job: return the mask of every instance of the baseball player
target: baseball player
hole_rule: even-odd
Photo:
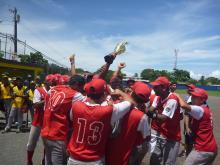
[[[218,148],[217,150],[217,145],[213,132],[213,121],[212,112],[208,105],[203,103],[207,102],[208,97],[208,93],[203,89],[199,88],[195,88],[191,93],[192,97],[192,105],[187,104],[180,96],[178,96],[179,98],[181,107],[187,111],[192,118],[192,130],[195,134],[194,141],[194,147],[193,149],[187,157],[184,163],[186,165],[195,165],[208,164],[212,164],[214,161],[217,154]]]
[[[128,95],[119,90],[115,90],[115,94],[121,95],[125,101],[117,104],[109,105],[101,105],[104,100],[106,100],[106,82],[101,79],[94,79],[86,85],[86,92],[90,100],[91,101],[83,102],[76,101],[78,102],[73,103],[71,113],[73,132],[70,141],[68,145],[68,152],[70,156],[68,161],[68,165],[73,165],[78,164],[85,165],[89,164],[100,165],[104,164],[105,158],[105,154],[106,144],[107,140],[111,133],[111,127],[114,123],[125,115],[130,109],[131,104],[133,101]]]
[[[176,94],[171,93],[169,88],[170,84],[169,80],[166,77],[160,76],[153,82],[150,84],[152,85],[156,95],[161,97],[157,105],[156,110],[158,110],[159,111],[154,111],[154,113],[150,113],[153,111],[148,111],[148,116],[154,120],[156,122],[151,122],[154,123],[152,127],[152,134],[157,137],[156,145],[151,155],[150,162],[151,165],[160,164],[163,158],[164,165],[165,164],[175,164],[179,149],[181,137],[180,126],[180,107],[179,102],[177,96],[174,95]]]
[[[131,96],[137,104],[137,107],[134,108],[130,111],[121,119],[120,124],[120,129],[121,131],[118,136],[111,138],[109,138],[107,147],[106,152],[106,164],[109,165],[114,165],[118,164],[122,165],[126,165],[129,163],[129,159],[132,153],[132,150],[137,146],[143,144],[144,141],[147,140],[147,137],[150,137],[150,129],[148,123],[148,119],[147,117],[138,107],[149,101],[149,97],[151,92],[150,88],[145,84],[143,83],[136,82],[133,87],[133,92]],[[137,162],[136,158],[135,160],[130,161]],[[140,153],[137,154],[140,155]]]
[[[50,93],[46,99],[45,104],[45,108],[43,126],[41,132],[42,137],[45,149],[46,159],[46,165],[61,165],[66,164],[67,159],[66,150],[66,146],[69,128],[69,112],[72,106],[72,102],[79,101],[84,101],[85,97],[78,91],[82,90],[85,83],[84,78],[78,75],[75,75],[70,78],[69,82],[69,86],[65,85],[58,85],[50,89]]]
[[[27,92],[28,100],[27,104],[28,102],[28,108],[30,111],[32,121],[33,119],[34,111],[33,102],[34,92],[36,85],[34,81],[31,81],[30,84],[30,88]]]
[[[193,142],[194,144],[193,139],[194,133],[192,131],[191,127],[192,117],[187,113],[189,112],[185,112],[184,117],[184,127],[185,143],[186,157],[187,157],[189,153],[190,153],[193,148]],[[186,101],[188,104],[192,104],[192,102],[191,97],[192,99],[191,93],[196,87],[196,86],[192,84],[188,84],[186,85],[187,89],[187,91],[188,97],[187,95]]]
[[[35,148],[40,135],[41,128],[43,123],[44,107],[44,105],[45,99],[47,95],[51,85],[52,85],[55,78],[53,75],[47,75],[45,79],[44,87],[38,87],[34,90],[34,94],[33,101],[35,111],[34,112],[33,119],[29,136],[27,146],[27,165],[31,165],[33,164],[32,160]],[[44,159],[42,161],[43,165],[44,163]]]

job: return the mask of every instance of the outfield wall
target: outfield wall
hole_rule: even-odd
[[[206,85],[208,86],[203,86],[199,85],[196,87],[202,88],[209,91],[220,91],[220,85],[216,85],[210,86]],[[177,84],[177,89],[186,89],[186,86],[183,84]]]

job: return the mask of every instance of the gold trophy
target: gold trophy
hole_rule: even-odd
[[[121,41],[123,42],[118,43],[115,48],[114,50],[114,54],[115,52],[118,56],[119,55],[125,52],[126,50],[125,44],[126,45],[129,43],[125,41]]]

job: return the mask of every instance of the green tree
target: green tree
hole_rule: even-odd
[[[190,78],[187,82],[187,83],[192,84],[193,84],[197,85],[198,81],[194,79]]]
[[[155,77],[157,76],[154,70],[152,69],[144,69],[141,73],[141,77],[146,80],[152,81],[157,78]]]
[[[43,57],[42,53],[38,52],[32,53],[31,51],[30,55],[23,55],[21,54],[19,55],[20,61],[26,64],[34,64],[43,66],[48,65],[48,61],[45,59]]]
[[[188,71],[184,70],[180,70],[176,69],[174,73],[175,77],[178,82],[187,82],[190,78],[190,73]]]
[[[21,54],[17,56],[20,58],[20,62],[27,64],[30,64],[31,62],[31,60],[30,55],[23,55]]]
[[[38,52],[34,52],[36,53],[30,53],[30,59],[32,64],[44,65],[49,63],[48,62],[45,58],[44,60],[42,53]]]
[[[76,68],[76,73],[79,74],[83,74],[85,71],[81,68]]]
[[[59,66],[55,64],[50,64],[49,67],[48,71],[50,75],[51,74],[59,73],[62,74],[68,74],[69,72],[68,68],[64,68]]]
[[[220,84],[220,80],[218,78],[212,77],[208,77],[207,79],[206,77],[206,82],[210,84],[211,86],[212,84],[219,85]]]
[[[0,51],[0,58],[3,58],[4,56],[4,52],[2,51]]]
[[[202,85],[207,85],[208,82],[206,81],[204,76],[201,76],[200,81],[199,79],[199,84]]]
[[[107,75],[106,73],[105,80],[108,82],[110,82],[110,80],[114,72],[115,71],[109,70],[108,69]]]

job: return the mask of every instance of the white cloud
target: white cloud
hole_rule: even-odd
[[[219,79],[220,79],[220,70],[216,70],[212,72],[209,74],[209,77],[215,77]]]
[[[26,20],[22,21],[19,23],[19,27],[20,29],[24,29],[23,32],[25,31],[33,33],[35,32],[40,33],[45,32],[43,33],[51,32],[49,33],[54,32],[56,32],[56,30],[63,30],[61,29],[65,28],[66,24],[64,21],[54,20],[42,19],[40,20]]]
[[[201,78],[202,74],[198,73],[194,73],[193,71],[190,71],[190,77],[194,79],[199,80]]]
[[[205,76],[206,78],[209,77],[214,77],[220,79],[220,70],[215,70],[210,73],[206,74],[196,73],[192,71],[190,71],[190,74],[191,78],[198,80],[202,77],[200,76]]]
[[[216,34],[202,37],[197,37],[189,34],[195,32],[199,32],[199,29],[207,23],[198,18],[197,12],[207,7],[207,1],[185,3],[185,6],[179,8],[173,13],[167,15],[167,18],[162,20],[158,17],[157,24],[157,28],[150,33],[144,32],[134,35],[135,34],[130,34],[114,36],[103,36],[105,37],[92,36],[84,34],[80,36],[73,37],[72,39],[64,39],[61,37],[56,35],[59,30],[59,33],[71,33],[71,31],[65,31],[68,23],[63,20],[49,20],[45,18],[38,20],[22,20],[19,26],[19,38],[27,40],[30,45],[61,63],[68,65],[68,56],[73,53],[76,53],[77,66],[93,71],[98,67],[103,64],[103,56],[112,51],[117,42],[123,40],[127,40],[129,43],[126,53],[118,57],[112,68],[114,71],[119,61],[124,61],[127,63],[126,72],[130,74],[139,73],[145,68],[164,69],[172,70],[174,62],[174,49],[177,48],[179,49],[178,65],[187,67],[186,61],[198,63],[193,67],[198,67],[198,65],[206,65],[206,68],[201,68],[201,72],[197,74],[192,71],[190,72],[192,77],[198,79],[205,74],[205,69],[210,71],[209,65],[217,59],[220,61],[220,51],[219,46],[212,46],[220,43],[220,36]],[[120,24],[120,20],[113,20],[109,21],[99,19],[89,21],[92,23],[108,26],[110,25],[114,26]],[[11,33],[13,30],[13,26],[4,26],[2,31]],[[45,0],[46,3],[56,5],[52,0]],[[54,34],[54,38],[49,38],[47,34],[52,32]],[[36,0],[32,1],[43,6],[44,3],[40,3]],[[206,59],[206,64],[200,61],[200,59]],[[57,4],[57,8],[63,8]],[[71,27],[69,30],[75,31]]]

